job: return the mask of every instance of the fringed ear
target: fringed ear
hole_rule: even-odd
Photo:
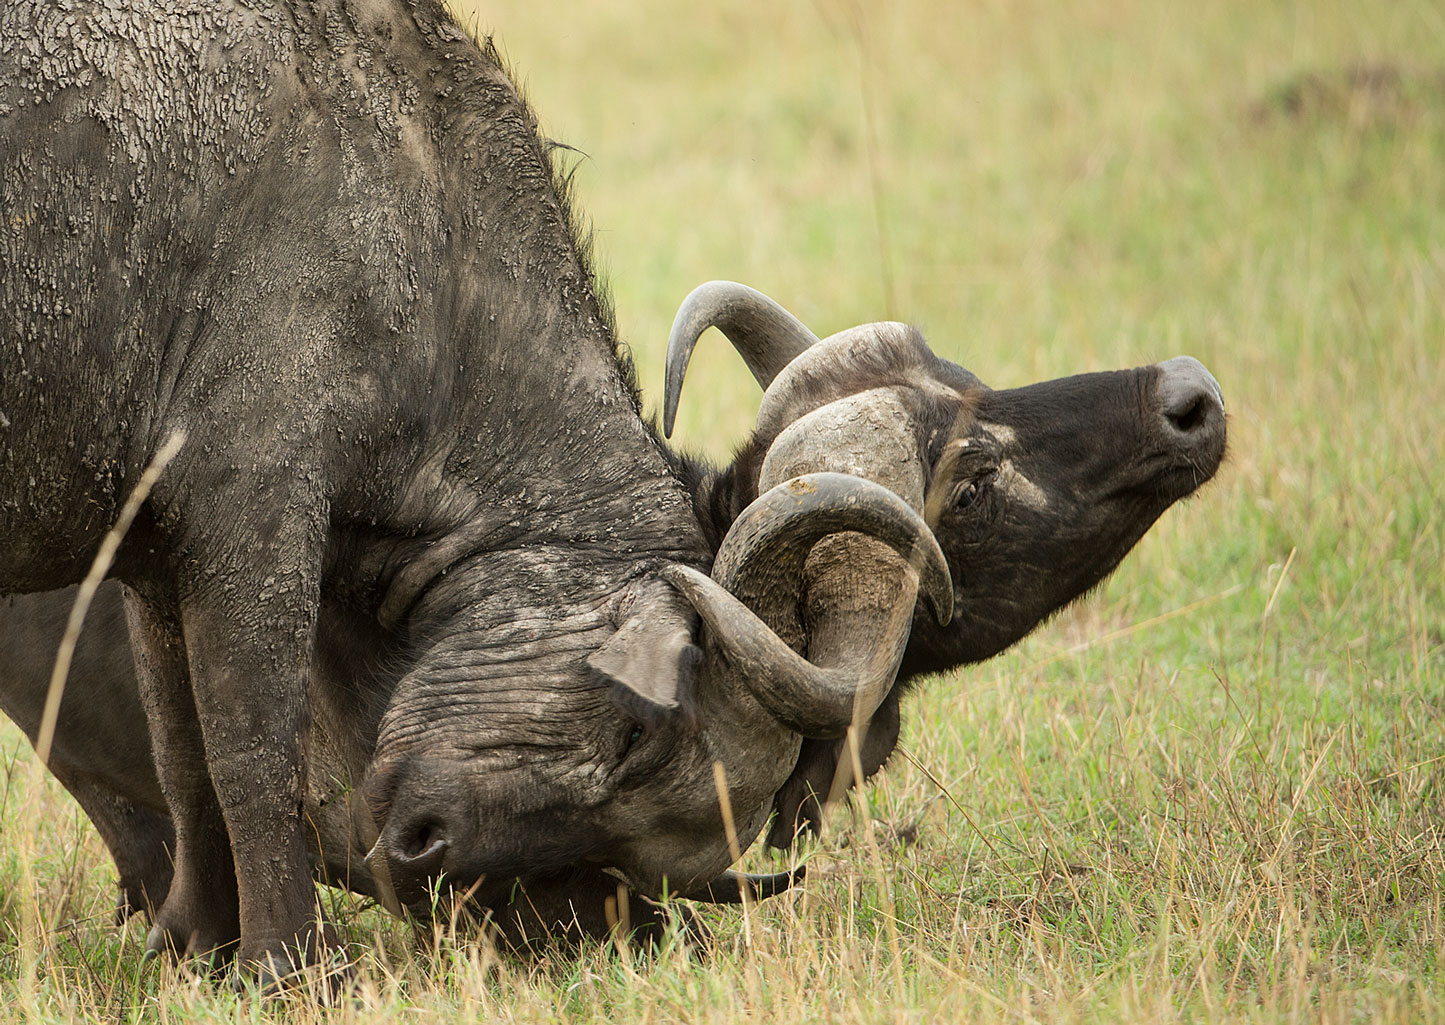
[[[630,713],[646,718],[681,707],[689,702],[692,681],[701,659],[701,652],[692,641],[696,618],[692,611],[669,586],[663,584],[632,601],[628,616],[614,635],[586,660],[589,665],[614,683],[614,696]]]

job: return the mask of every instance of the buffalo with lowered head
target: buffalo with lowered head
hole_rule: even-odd
[[[160,797],[174,832],[174,870],[146,945],[153,951],[235,950],[250,969],[277,975],[314,956],[321,936],[310,862],[317,810],[342,805],[373,880],[402,903],[423,902],[439,876],[487,901],[506,900],[516,879],[611,873],[640,891],[731,895],[725,797],[739,844],[758,834],[807,736],[836,737],[886,699],[908,639],[916,592],[947,622],[954,596],[943,554],[916,509],[876,482],[824,472],[787,482],[751,502],[714,549],[675,460],[640,418],[635,384],[532,116],[490,48],[479,48],[433,0],[150,5],[136,0],[52,4],[19,0],[0,11],[0,309],[0,595],[54,589],[81,579],[145,468],[176,438],[185,441],[148,496],[116,556]],[[917,566],[901,592],[847,552],[817,541],[858,531]],[[807,609],[801,638],[778,610]]]
[[[880,767],[896,743],[902,687],[920,675],[992,656],[1103,578],[1166,507],[1212,477],[1223,454],[1225,431],[1219,387],[1198,362],[1182,357],[1136,370],[1076,377],[1002,392],[989,391],[974,375],[932,355],[915,331],[901,324],[865,324],[820,342],[775,304],[745,286],[716,282],[694,292],[678,314],[670,349],[666,420],[670,428],[687,356],[704,327],[716,323],[733,340],[767,389],[754,435],[725,469],[674,456],[691,487],[701,527],[716,547],[762,489],[797,472],[840,470],[883,483],[926,513],[949,557],[954,595],[954,622],[944,630],[916,616],[897,682],[863,727],[859,755],[865,775]],[[105,593],[80,648],[88,664],[78,667],[65,703],[51,765],[97,824],[120,868],[123,906],[155,901],[169,883],[169,824],[148,762],[117,596]],[[525,880],[520,897],[489,902],[495,921],[512,937],[605,932],[615,882],[581,865]],[[56,594],[30,597],[5,613],[11,641],[0,645],[9,673],[0,677],[0,705],[34,735],[50,660],[70,598]],[[852,781],[840,738],[805,739],[796,767],[777,795],[770,843],[785,846],[799,825],[816,825],[823,797]],[[309,808],[314,856],[323,879],[375,895],[344,801]],[[339,686],[313,675],[313,706],[334,710],[321,734],[375,731],[335,696]],[[871,553],[859,564],[908,586],[906,566],[887,551]],[[795,602],[768,612],[773,621],[800,636],[807,609]],[[632,924],[658,924],[655,908],[634,903]],[[874,542],[833,536],[823,547]],[[87,715],[97,705],[110,711],[106,718]],[[355,769],[331,767],[338,779]],[[783,560],[773,570],[795,571]]]

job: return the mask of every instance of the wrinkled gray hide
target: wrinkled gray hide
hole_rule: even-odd
[[[44,591],[79,581],[146,466],[173,438],[185,441],[145,501],[115,560],[161,796],[174,829],[174,871],[146,945],[183,954],[236,950],[248,968],[275,975],[316,957],[320,942],[310,852],[365,852],[370,876],[392,906],[425,904],[438,878],[490,902],[509,899],[515,881],[612,872],[644,893],[736,890],[714,778],[721,764],[743,843],[759,832],[807,737],[835,737],[872,715],[901,656],[920,586],[942,622],[952,601],[942,552],[915,509],[879,485],[834,475],[764,494],[737,518],[739,542],[709,542],[678,463],[640,419],[634,383],[531,115],[490,48],[480,49],[433,0],[336,0],[155,6],[132,0],[55,5],[17,0],[0,9],[0,402],[0,595]],[[809,557],[815,545],[847,528],[843,508],[865,509],[874,558],[908,557],[907,586],[883,591],[867,568]],[[773,630],[809,609],[808,642],[792,647]],[[317,837],[317,816],[334,807],[339,840]],[[847,656],[863,647],[895,661],[853,667]],[[781,558],[801,568],[781,581],[766,566]]]

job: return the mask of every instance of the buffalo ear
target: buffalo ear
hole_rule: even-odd
[[[628,617],[613,636],[586,659],[589,665],[613,682],[615,695],[626,705],[642,714],[678,708],[689,700],[692,679],[702,654],[692,642],[694,615],[689,607],[680,608],[676,593],[667,588],[636,599],[631,604]]]

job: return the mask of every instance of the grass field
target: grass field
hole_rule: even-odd
[[[999,387],[1192,353],[1221,381],[1230,415],[1231,454],[1216,483],[1164,518],[1101,591],[995,661],[927,684],[907,707],[903,749],[859,803],[802,853],[811,870],[803,890],[743,912],[709,913],[720,942],[701,960],[674,948],[644,960],[603,948],[529,963],[498,956],[463,935],[421,944],[408,927],[336,894],[328,898],[359,952],[358,989],[328,1010],[303,993],[267,1005],[139,959],[142,927],[112,928],[113,871],[98,840],[58,786],[39,777],[17,732],[3,732],[0,877],[0,1020],[702,1022],[1445,1021],[1445,428],[1445,8],[1437,2],[1021,2],[865,4],[840,0],[698,7],[646,0],[558,7],[508,0],[462,17],[501,38],[550,135],[577,148],[575,182],[652,408],[660,402],[661,354],[675,305],[700,280],[730,276],[769,291],[823,334],[859,321],[897,317],[922,325],[934,348]],[[721,338],[704,339],[683,397],[680,441],[722,457],[747,429],[759,393]]]

